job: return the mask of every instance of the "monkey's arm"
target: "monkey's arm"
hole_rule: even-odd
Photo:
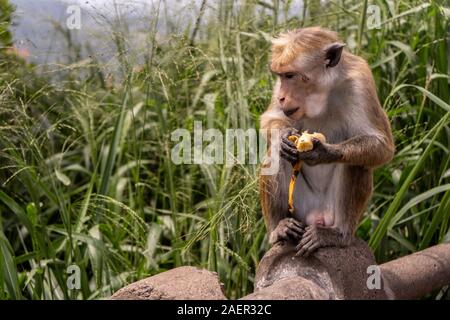
[[[325,163],[341,162],[351,165],[365,167],[376,167],[388,162],[392,159],[394,152],[393,144],[389,138],[383,138],[373,135],[359,135],[337,144],[333,144],[323,143],[314,138],[314,149],[306,152],[297,152],[297,150],[291,150],[291,154],[294,154],[297,159],[304,161],[309,165],[315,165]]]
[[[271,152],[279,152],[279,141],[280,131],[289,127],[289,121],[278,112],[274,106],[274,102],[272,102],[267,111],[261,115],[261,129],[266,130],[267,149],[266,162],[262,164],[262,169],[273,166],[272,161],[278,161],[279,166],[276,173],[267,175],[263,174],[263,170],[261,170],[259,180],[260,196],[262,211],[266,226],[269,236],[275,229],[281,220],[285,218],[287,214],[287,203],[280,201],[283,196],[284,178],[284,174],[286,162],[276,157],[272,157]],[[277,130],[278,134],[273,137],[274,132],[270,130]]]
[[[375,167],[380,166],[390,161],[394,154],[394,147],[392,141],[387,137],[382,138],[374,135],[359,135],[336,145],[332,145],[332,148],[342,155],[338,161],[352,165],[366,167]]]

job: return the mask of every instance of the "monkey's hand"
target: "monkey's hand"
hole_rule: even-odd
[[[277,227],[272,231],[269,237],[269,243],[274,244],[280,241],[291,241],[297,243],[302,236],[305,231],[305,225],[299,221],[293,218],[284,218],[279,222]]]
[[[297,159],[304,161],[307,165],[312,166],[319,164],[336,162],[343,158],[342,152],[341,152],[336,145],[325,143],[320,141],[319,139],[313,138],[313,149],[309,151],[301,152],[297,152]]]
[[[352,237],[347,237],[339,231],[339,229],[332,227],[328,227],[320,225],[311,225],[306,227],[305,231],[301,240],[296,247],[296,257],[307,257],[316,250],[320,248],[332,246],[344,247],[350,244]]]
[[[299,152],[294,142],[290,141],[288,137],[292,135],[295,135],[300,136],[297,129],[293,128],[286,128],[281,131],[281,133],[280,156],[289,162],[294,166],[295,164],[298,160],[298,156]]]

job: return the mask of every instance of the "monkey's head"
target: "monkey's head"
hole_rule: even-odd
[[[298,120],[302,118],[317,118],[326,111],[328,92],[339,80],[341,56],[345,45],[339,39],[335,32],[316,27],[310,27],[287,32],[280,35],[272,40],[271,60],[270,65],[271,71],[278,76],[274,91],[274,99],[285,115],[293,120]]]

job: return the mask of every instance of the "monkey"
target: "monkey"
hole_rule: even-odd
[[[318,249],[329,246],[346,247],[353,241],[358,224],[365,210],[373,191],[373,169],[392,161],[395,149],[389,120],[378,99],[375,82],[368,63],[362,58],[349,52],[335,32],[319,27],[307,27],[285,32],[273,38],[271,45],[270,70],[276,77],[270,104],[260,118],[260,127],[267,130],[274,129],[279,130],[279,138],[267,137],[268,151],[273,143],[279,151],[279,157],[271,157],[272,161],[279,161],[279,169],[275,175],[260,175],[260,193],[263,215],[271,244],[281,241],[289,241],[296,244],[296,256],[307,257]],[[317,139],[313,141],[314,147],[311,151],[299,152],[288,138],[291,134],[297,134],[306,131],[323,133],[327,140],[325,144]],[[287,192],[292,167],[299,159],[303,162],[295,187],[294,212],[290,217],[288,211]]]

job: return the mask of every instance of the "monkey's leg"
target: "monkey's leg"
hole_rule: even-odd
[[[291,241],[297,244],[299,240],[305,232],[305,225],[299,221],[293,218],[285,218],[279,221],[277,227],[270,233],[269,240],[269,244],[273,244],[280,241]]]
[[[307,257],[316,250],[320,248],[331,246],[346,247],[351,241],[351,237],[340,232],[340,230],[334,227],[328,227],[314,224],[306,227],[305,231],[301,240],[298,244],[296,248],[297,252],[295,256]]]

